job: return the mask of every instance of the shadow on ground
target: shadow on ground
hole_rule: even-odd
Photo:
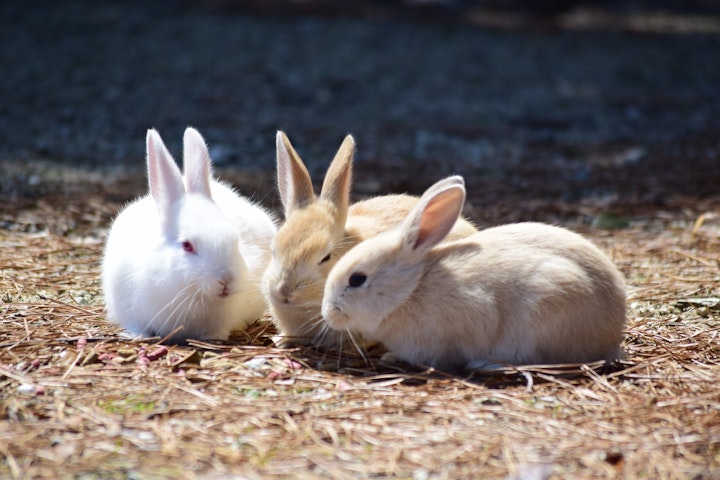
[[[0,6],[0,59],[6,67],[0,85],[0,197],[17,202],[67,198],[95,190],[116,204],[144,191],[144,131],[155,126],[178,157],[183,128],[192,124],[206,136],[219,172],[268,205],[277,206],[273,190],[275,130],[286,130],[318,181],[345,133],[354,133],[358,144],[355,193],[358,197],[393,191],[419,192],[439,178],[457,172],[466,177],[476,218],[493,206],[532,199],[563,204],[591,203],[608,209],[671,208],[683,200],[719,194],[720,79],[720,20],[717,10],[700,2],[633,3],[549,2],[541,10],[529,2],[440,2],[423,6],[393,2],[348,2],[343,10],[328,2],[240,2],[229,0],[132,2],[75,0],[28,5],[11,1]]]

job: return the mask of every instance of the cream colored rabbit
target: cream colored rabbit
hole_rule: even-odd
[[[330,332],[321,321],[320,309],[325,281],[331,268],[344,253],[359,242],[397,225],[417,203],[418,198],[408,195],[390,195],[373,198],[349,205],[354,142],[350,134],[345,138],[329,168],[323,183],[320,196],[316,198],[309,172],[283,132],[277,132],[277,155],[278,187],[285,214],[286,222],[279,230],[273,242],[273,256],[264,278],[264,291],[282,338],[281,344],[311,344],[327,347],[337,347],[349,340],[344,332]],[[460,220],[450,236],[459,238],[475,233],[476,229],[467,220]]]
[[[463,239],[440,244],[454,223],[464,203],[465,193],[463,178],[456,176],[438,182],[427,191],[399,227],[366,240],[345,254],[330,272],[325,288],[322,312],[324,320],[333,330],[357,333],[367,340],[384,343],[393,357],[415,364],[434,366],[442,369],[479,368],[500,363],[523,364],[585,362],[617,359],[625,320],[625,290],[623,277],[605,255],[586,239],[566,229],[539,223],[520,223],[490,228]]]

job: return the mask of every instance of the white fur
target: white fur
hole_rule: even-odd
[[[411,363],[453,369],[500,363],[523,364],[584,362],[617,359],[625,318],[625,290],[623,277],[603,253],[583,237],[566,229],[538,223],[521,223],[490,228],[454,242],[440,243],[462,207],[465,192],[462,177],[449,177],[430,188],[400,227],[362,242],[344,255],[331,270],[325,287],[322,311],[323,319],[332,329],[356,332],[369,340],[383,343],[395,357]],[[350,276],[361,273],[367,277],[361,286],[350,287]]]
[[[177,328],[182,327],[170,340],[183,341],[189,338],[202,339],[226,339],[232,330],[242,329],[261,316],[266,307],[260,288],[261,279],[270,257],[270,244],[276,228],[271,216],[260,207],[241,197],[230,187],[212,179],[210,160],[204,140],[196,130],[187,128],[184,138],[184,157],[185,177],[181,176],[180,171],[155,130],[149,130],[147,136],[148,166],[150,193],[128,205],[113,222],[106,243],[102,266],[102,283],[108,318],[136,335],[165,337]],[[182,241],[190,241],[195,251],[191,254],[183,249]]]

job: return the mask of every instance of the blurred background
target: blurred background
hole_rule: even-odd
[[[285,130],[318,183],[345,134],[352,133],[357,141],[356,197],[404,190],[418,194],[437,179],[455,173],[465,175],[477,218],[495,205],[532,200],[569,204],[599,204],[608,209],[665,208],[682,198],[686,202],[720,195],[720,2],[714,1],[420,0],[102,0],[11,0],[0,3],[0,196],[5,206],[63,192],[99,191],[117,203],[144,192],[144,139],[147,128],[156,127],[179,161],[183,128],[192,124],[207,138],[218,173],[240,185],[244,193],[274,206],[275,131]]]

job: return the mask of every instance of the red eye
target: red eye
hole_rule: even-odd
[[[190,241],[186,240],[181,242],[181,244],[184,251],[190,253],[195,253],[195,250],[193,245]]]

